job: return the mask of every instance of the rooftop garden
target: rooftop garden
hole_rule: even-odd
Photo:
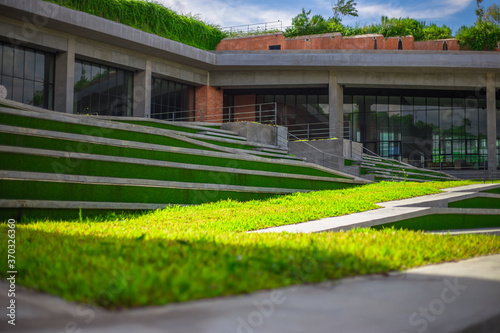
[[[436,193],[442,188],[472,184],[461,182],[409,183],[380,183],[343,190],[323,191],[282,196],[266,200],[245,202],[225,201],[190,207],[172,207],[140,215],[110,215],[94,220],[81,218],[74,221],[33,221],[17,222],[15,228],[17,281],[20,285],[82,303],[114,309],[181,302],[196,299],[246,293],[258,290],[322,281],[357,275],[382,273],[441,262],[457,260],[500,252],[500,238],[496,236],[474,235],[435,235],[405,230],[388,229],[382,230],[362,229],[345,232],[310,234],[246,233],[252,230],[375,209],[379,207],[374,203]],[[7,268],[7,245],[9,224],[0,222],[0,264]],[[3,270],[0,275],[5,278],[7,273]]]
[[[195,16],[183,16],[155,1],[137,0],[44,0],[66,7],[94,15],[133,27],[137,29],[205,50],[214,50],[223,38],[230,36],[240,36],[242,32],[235,32],[231,34],[221,31],[220,27],[205,23]],[[380,34],[387,38],[401,36],[413,36],[416,41],[422,41],[452,38],[452,30],[445,25],[439,26],[410,18],[391,18],[383,16],[379,24],[349,26],[342,23],[342,16],[358,16],[354,0],[338,0],[332,7],[333,16],[326,19],[320,15],[311,15],[311,11],[304,10],[292,19],[292,26],[285,29],[284,34],[287,37],[338,32],[345,36],[350,36],[368,34]],[[459,29],[455,36],[462,47],[471,50],[494,50],[500,40],[500,10],[497,5],[493,5],[486,9],[481,6],[482,0],[477,0],[476,14],[478,18],[474,26],[469,27],[464,26]],[[260,31],[256,34],[281,32],[280,30],[273,29]],[[251,35],[256,33],[247,33]]]
[[[205,23],[195,16],[186,16],[180,15],[173,11],[154,1],[134,0],[45,0],[65,7],[84,12],[130,26],[137,29],[205,50],[214,50],[218,43],[226,36],[218,27]]]

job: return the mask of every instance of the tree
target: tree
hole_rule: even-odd
[[[484,17],[485,19],[486,20],[495,24],[500,25],[500,9],[498,5],[494,4],[488,8]]]
[[[475,11],[477,18],[477,24],[481,24],[483,22],[483,18],[485,13],[484,7],[482,5],[483,0],[476,0],[477,5],[477,9]]]
[[[335,4],[332,3],[332,9],[334,13],[333,19],[334,19],[340,22],[344,16],[352,16],[356,17],[358,16],[358,12],[356,8],[357,3],[354,2],[354,0],[341,0],[337,0],[337,3]]]

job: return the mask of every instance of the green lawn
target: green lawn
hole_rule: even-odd
[[[16,261],[19,284],[79,302],[115,308],[156,305],[202,298],[245,293],[258,290],[364,274],[379,273],[434,263],[461,259],[500,252],[500,237],[479,235],[443,236],[389,229],[378,231],[366,229],[346,232],[314,234],[247,234],[246,231],[378,208],[374,203],[434,193],[445,187],[465,185],[472,182],[435,182],[422,184],[414,183],[380,183],[349,189],[298,194],[259,201],[243,202],[226,201],[191,207],[174,207],[138,216],[109,216],[96,220],[62,221],[36,221],[16,225]],[[7,227],[4,222],[0,227],[1,242],[0,253],[0,265],[7,268]],[[0,275],[6,277],[4,269]]]

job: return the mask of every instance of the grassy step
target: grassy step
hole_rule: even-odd
[[[0,111],[0,124],[29,128],[48,130],[52,131],[77,134],[102,137],[122,140],[133,141],[169,146],[195,149],[216,151],[215,150],[186,140],[174,138],[163,135],[130,131],[131,130],[105,128],[103,127],[57,121],[45,119],[41,119],[17,115],[2,113]]]
[[[431,181],[448,180],[448,179],[444,177],[440,179],[436,177],[427,177],[424,175],[417,175],[409,173],[402,172],[398,173],[390,173],[382,171],[373,170],[369,170],[366,174],[369,174],[382,177],[391,178],[396,178],[410,181],[420,181],[424,180],[427,181]],[[406,174],[407,176],[404,175]]]
[[[354,186],[350,184],[314,179],[303,179],[280,177],[273,175],[238,173],[231,169],[225,171],[215,171],[208,168],[204,170],[176,167],[159,166],[157,161],[138,160],[133,163],[106,161],[92,159],[91,155],[84,154],[86,158],[74,156],[70,159],[51,156],[42,156],[39,151],[36,155],[30,155],[19,153],[0,152],[0,169],[4,170],[23,171],[77,175],[159,180],[164,181],[183,181],[191,183],[204,183],[262,187],[313,190],[336,189]]]
[[[202,135],[209,136],[228,139],[237,140],[245,142],[247,141],[247,139],[243,137],[241,137],[237,135],[232,135],[220,133],[213,132],[207,131],[197,132]]]
[[[0,188],[10,188],[2,195],[4,199],[31,200],[45,200],[68,201],[68,194],[71,194],[71,199],[75,201],[114,202],[145,203],[172,204],[199,204],[229,199],[241,201],[256,200],[272,197],[279,194],[275,192],[265,193],[228,191],[203,189],[199,190],[138,186],[112,185],[104,185],[80,183],[69,183],[46,181],[14,180],[10,180],[0,179]]]
[[[250,170],[260,170],[273,172],[347,179],[347,177],[340,176],[332,173],[305,166],[287,164],[282,161],[278,162],[266,161],[258,161],[253,158],[246,158],[242,156],[222,153],[208,152],[201,152],[194,150],[187,152],[187,150],[175,151],[165,148],[165,151],[155,150],[153,146],[149,149],[139,148],[135,148],[133,142],[125,143],[117,141],[115,145],[100,143],[96,143],[85,141],[82,136],[78,141],[66,139],[53,138],[36,135],[25,135],[0,132],[0,144],[10,146],[45,149],[73,152],[91,153],[93,154],[137,158],[161,161],[203,165],[208,166],[216,166]]]
[[[412,171],[414,170],[408,169],[393,170],[382,168],[373,168],[368,167],[367,169],[366,167],[364,168],[367,174],[390,174],[399,175],[406,174],[411,177],[418,179],[452,179],[452,177],[445,175],[422,173],[416,173]]]

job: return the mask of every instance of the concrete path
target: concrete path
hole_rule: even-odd
[[[16,295],[17,314],[15,327],[6,323],[8,319],[3,313],[0,325],[0,332],[19,332],[55,333],[70,332],[93,333],[158,333],[162,332],[181,333],[253,333],[274,332],[298,333],[306,332],[321,333],[350,332],[389,333],[403,333],[500,332],[500,254],[457,262],[428,266],[397,273],[350,278],[329,282],[259,292],[248,295],[204,300],[185,303],[115,312],[68,303],[60,299],[18,288]],[[7,302],[6,282],[1,282],[0,300],[4,313]]]
[[[254,231],[259,233],[274,232],[306,233],[331,231],[348,230],[352,228],[360,228],[374,226],[426,215],[443,213],[462,214],[484,214],[499,215],[500,220],[500,209],[470,209],[448,208],[448,202],[463,200],[479,196],[491,197],[500,199],[500,195],[483,193],[479,192],[500,187],[500,184],[489,184],[477,184],[453,188],[443,189],[443,193],[401,200],[379,203],[380,209],[373,210],[342,216],[326,218],[319,220],[277,227],[270,228]],[[496,229],[489,233],[496,233]]]

